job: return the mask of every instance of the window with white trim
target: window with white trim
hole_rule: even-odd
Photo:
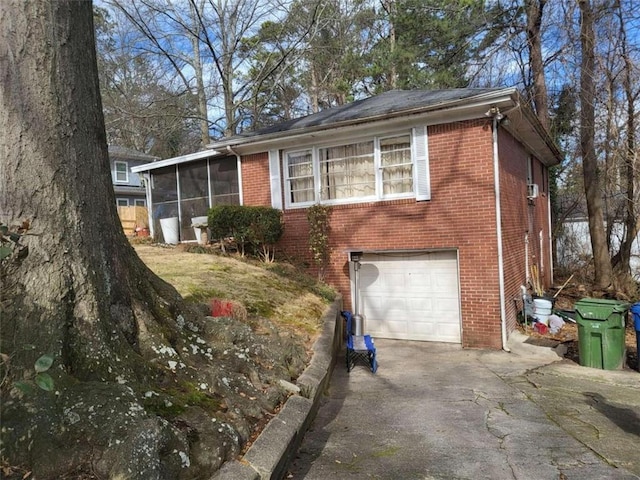
[[[408,133],[404,135],[384,138],[379,140],[380,157],[380,169],[382,173],[382,187],[383,195],[392,195],[413,192],[413,167],[411,155],[411,137]]]
[[[357,143],[318,149],[319,155],[320,177],[321,184],[320,195],[320,200],[337,200],[355,198],[363,198],[375,196],[375,174],[374,141]]]
[[[128,183],[129,179],[128,174],[129,169],[128,162],[124,161],[114,161],[115,182],[120,183]]]
[[[291,152],[287,154],[287,159],[286,178],[290,204],[306,204],[314,201],[314,177],[312,155],[312,150],[303,150],[305,151]]]
[[[335,204],[388,199],[393,198],[410,198],[415,196],[417,200],[429,199],[427,142],[425,126],[414,130],[359,140],[351,143],[335,145],[322,145],[302,150],[285,151],[283,157],[284,180],[286,205],[290,207],[302,207],[317,203]],[[417,185],[414,177],[418,170],[426,177]]]
[[[129,205],[129,200],[126,198],[117,198],[116,200],[118,208],[119,207],[128,207]]]
[[[144,199],[135,199],[134,201],[134,205],[137,207],[146,207],[146,200]]]

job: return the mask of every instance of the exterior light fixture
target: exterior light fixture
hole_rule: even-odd
[[[350,252],[350,261],[355,262],[357,262],[356,263],[361,261],[363,253],[361,252]]]

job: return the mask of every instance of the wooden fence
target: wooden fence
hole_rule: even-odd
[[[120,219],[125,235],[129,236],[142,235],[148,235],[149,230],[148,219],[148,211],[146,207],[136,206],[118,206],[117,208]]]

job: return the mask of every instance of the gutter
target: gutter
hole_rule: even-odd
[[[132,167],[131,166],[131,171],[135,173],[139,173],[165,167],[209,157],[220,156],[223,152],[211,149],[205,150],[181,156],[152,162]]]
[[[500,304],[501,329],[502,347],[505,352],[511,352],[507,345],[508,340],[507,335],[505,297],[504,272],[504,264],[502,238],[500,197],[499,172],[498,137],[499,115],[502,119],[504,116],[496,109],[492,114],[493,159],[494,169],[494,184],[495,202],[498,261],[499,288]]]

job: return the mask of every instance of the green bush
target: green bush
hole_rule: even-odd
[[[227,239],[232,239],[243,256],[249,248],[252,253],[256,253],[266,261],[273,261],[273,246],[281,237],[284,231],[281,211],[268,207],[228,205],[219,205],[208,210],[208,225],[210,229],[212,238],[220,239],[223,243]]]

